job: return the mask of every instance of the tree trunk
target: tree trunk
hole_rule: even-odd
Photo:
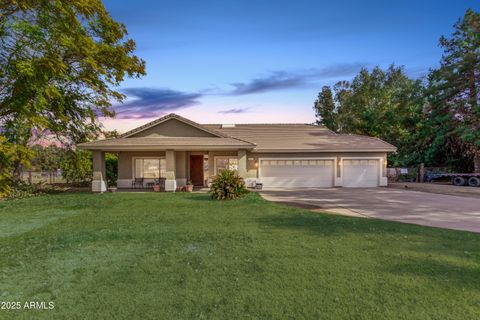
[[[474,172],[476,173],[480,173],[480,151],[476,153],[474,157]]]
[[[425,168],[424,163],[421,163],[419,169],[419,177],[418,182],[423,183],[425,179]]]
[[[476,79],[475,74],[475,70],[476,66],[474,66],[470,72],[470,82],[469,87],[470,85],[469,91],[472,108],[473,113],[477,104],[477,98],[478,100],[477,94]]]
[[[20,160],[15,160],[13,163],[13,169],[12,176],[14,181],[18,181],[21,179],[22,169],[22,164]]]

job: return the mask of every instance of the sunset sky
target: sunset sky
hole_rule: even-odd
[[[410,76],[419,77],[425,75],[429,68],[437,66],[442,52],[438,45],[439,36],[451,34],[453,25],[463,14],[467,8],[480,9],[480,1],[313,1],[274,1],[245,0],[231,1],[187,1],[105,0],[105,5],[115,19],[125,24],[131,37],[137,42],[137,54],[147,62],[147,75],[140,79],[127,79],[119,89],[129,97],[123,105],[116,105],[117,117],[103,121],[107,129],[116,129],[123,132],[143,124],[167,113],[173,112],[202,123],[301,122],[314,122],[313,102],[322,86],[332,84],[340,80],[349,80],[363,67],[371,68],[376,65],[386,67],[390,64],[403,65]]]

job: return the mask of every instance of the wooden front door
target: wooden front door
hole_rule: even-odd
[[[204,182],[203,159],[203,155],[191,155],[190,158],[190,179],[192,182],[194,186],[203,186]]]

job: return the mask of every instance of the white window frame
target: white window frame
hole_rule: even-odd
[[[134,180],[136,178],[135,173],[135,164],[137,159],[158,159],[159,161],[163,159],[164,160],[167,158],[164,156],[135,156],[133,157],[132,158],[132,180]],[[153,180],[156,178],[143,178],[146,180]],[[160,174],[160,172],[159,171],[159,176]],[[160,168],[158,169],[160,170]],[[160,175],[159,177],[160,179]]]
[[[238,165],[238,157],[236,156],[214,156],[214,175],[217,175],[217,159],[236,159],[237,161],[237,167]],[[236,171],[238,172],[238,166]]]

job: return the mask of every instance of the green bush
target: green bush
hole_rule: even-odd
[[[243,178],[239,176],[236,171],[228,170],[224,170],[216,176],[212,182],[210,190],[212,198],[218,200],[235,199],[249,192],[246,188]]]
[[[8,193],[5,198],[11,200],[33,197],[45,194],[54,194],[64,192],[66,191],[66,189],[50,185],[43,183],[39,183],[29,184],[21,180],[17,180],[12,185]]]
[[[87,185],[91,182],[92,178],[93,167],[92,160],[92,156],[91,152],[78,150],[71,150],[66,152],[60,164],[62,171],[62,175],[65,180],[69,183],[80,186]]]
[[[9,142],[6,137],[0,135],[0,199],[9,195],[13,184],[19,179],[20,169],[23,167],[28,167],[30,163],[33,153],[28,147],[21,145]]]
[[[118,156],[115,154],[110,153],[106,153],[105,155],[105,159],[106,177],[108,186],[116,186],[118,177]]]

